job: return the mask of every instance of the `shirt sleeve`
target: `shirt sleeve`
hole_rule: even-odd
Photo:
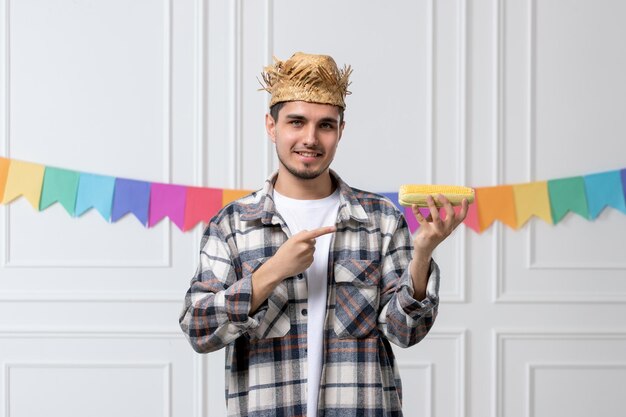
[[[439,268],[435,261],[431,259],[426,295],[423,300],[415,300],[413,284],[410,272],[410,266],[413,250],[412,240],[404,216],[399,216],[395,231],[392,233],[381,260],[382,287],[380,303],[381,307],[378,319],[378,327],[390,341],[402,347],[409,347],[421,341],[428,333],[432,327],[438,311],[440,274]]]
[[[217,224],[211,222],[204,235],[199,264],[185,297],[184,304],[179,320],[180,327],[196,352],[204,353],[217,350],[229,344],[242,335],[258,327],[267,309],[266,302],[251,316],[249,315],[252,296],[252,271],[243,271],[236,256],[230,248]]]

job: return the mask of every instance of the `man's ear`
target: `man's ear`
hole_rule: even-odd
[[[272,116],[268,113],[265,116],[265,120],[266,130],[269,136],[273,143],[275,143],[276,139],[275,131],[276,129],[276,123]]]
[[[341,140],[343,132],[345,125],[345,121],[342,121],[339,127],[339,132],[338,143]]]

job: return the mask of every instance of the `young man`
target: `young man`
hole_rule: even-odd
[[[390,342],[402,347],[415,345],[429,332],[438,311],[439,270],[430,254],[463,220],[467,212],[467,200],[457,215],[444,196],[437,197],[447,213],[443,220],[431,198],[428,220],[413,208],[421,227],[412,240],[404,217],[386,197],[350,188],[330,167],[346,124],[343,120],[350,68],[338,69],[332,57],[297,53],[285,62],[278,61],[263,74],[266,89],[272,96],[266,127],[280,161],[278,172],[268,178],[263,189],[228,205],[211,220],[202,240],[199,266],[187,295],[179,323],[195,350],[204,353],[226,348],[226,398],[229,416],[297,416],[320,417],[351,416],[402,416],[401,380]]]

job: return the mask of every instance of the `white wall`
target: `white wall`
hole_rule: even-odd
[[[626,4],[618,0],[510,0],[342,1],[232,0],[190,1],[0,0],[0,155],[74,170],[145,180],[218,187],[257,188],[277,165],[262,123],[267,100],[256,79],[273,54],[284,59],[297,50],[328,54],[354,67],[346,128],[334,167],[353,187],[389,192],[406,182],[454,183],[482,186],[566,177],[626,167],[625,70]],[[0,209],[0,411],[0,417],[39,416],[111,416],[223,416],[223,354],[195,355],[178,330],[177,319],[186,287],[194,271],[201,229],[183,234],[167,222],[146,230],[131,216],[109,225],[94,211],[72,220],[58,204],[38,214],[22,199]],[[440,318],[428,339],[414,348],[395,351],[402,365],[406,416],[620,416],[626,403],[622,388],[626,380],[626,267],[623,247],[626,216],[610,209],[592,222],[570,215],[555,227],[534,219],[519,232],[496,225],[479,236],[462,227],[436,254],[444,275]]]

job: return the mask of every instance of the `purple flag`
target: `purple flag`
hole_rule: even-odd
[[[115,186],[111,216],[111,221],[114,222],[130,212],[134,214],[137,219],[145,226],[147,225],[150,199],[150,183],[146,182],[120,178],[116,178],[115,182]]]
[[[626,168],[621,170],[621,177],[623,193],[626,200]]]

